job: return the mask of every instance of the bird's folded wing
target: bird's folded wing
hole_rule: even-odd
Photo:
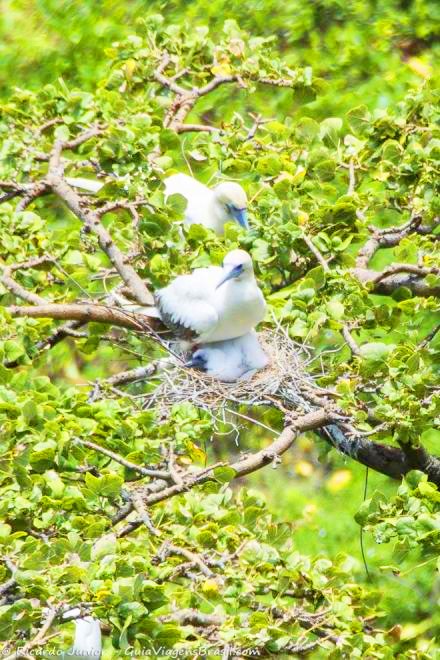
[[[199,269],[192,274],[178,277],[167,287],[156,293],[155,300],[162,319],[167,326],[174,330],[177,336],[197,336],[210,331],[218,323],[218,315],[215,307],[209,299],[215,290],[209,280],[217,281],[218,275],[214,276],[210,271],[214,269],[208,269]]]

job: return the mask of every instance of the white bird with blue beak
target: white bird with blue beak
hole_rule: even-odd
[[[268,365],[269,361],[259,342],[255,330],[240,337],[220,342],[216,342],[204,345],[197,349],[185,366],[201,370],[211,377],[224,382],[235,382],[241,379],[248,379],[257,371],[263,369]]]
[[[179,276],[166,287],[155,293],[155,301],[162,321],[180,338],[188,341],[193,345],[222,341],[248,334],[264,318],[266,311],[266,304],[262,293],[255,279],[252,260],[248,253],[240,249],[229,252],[225,257],[222,267],[213,266],[194,270],[191,274]]]
[[[182,173],[178,173],[170,176],[164,180],[165,188],[165,198],[175,194],[181,194],[187,201],[187,206],[185,212],[185,221],[186,225],[199,224],[213,230],[218,234],[223,234],[225,222],[235,221],[245,229],[249,228],[247,218],[247,196],[240,184],[230,181],[220,183],[212,189],[206,186],[195,179]]]
[[[219,235],[224,234],[224,224],[229,221],[235,221],[245,229],[249,229],[247,217],[247,197],[245,191],[238,183],[230,181],[221,183],[211,189],[193,178],[182,173],[178,173],[169,177],[164,180],[165,188],[165,199],[174,194],[181,194],[187,201],[187,206],[185,212],[185,225],[199,224],[211,229]],[[66,182],[71,186],[96,194],[104,186],[105,182],[79,177],[65,177]]]

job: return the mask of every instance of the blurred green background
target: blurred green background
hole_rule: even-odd
[[[316,100],[308,104],[307,115],[318,117],[339,116],[362,102],[372,109],[397,105],[407,91],[438,80],[435,63],[439,61],[440,7],[438,0],[328,0],[314,1],[244,0],[234,6],[225,0],[204,0],[159,2],[155,0],[68,1],[64,0],[2,0],[0,20],[0,97],[5,100],[14,87],[37,89],[61,78],[67,86],[93,90],[105,74],[108,60],[105,52],[113,43],[136,31],[136,22],[150,14],[161,14],[166,22],[187,21],[189,30],[198,25],[221,26],[226,19],[235,19],[241,27],[256,35],[273,38],[273,45],[291,66],[311,67],[314,76],[319,78],[320,91]],[[381,595],[384,628],[402,624],[402,638],[409,640],[440,625],[440,617],[435,606],[440,588],[438,578],[433,583],[431,566],[423,567],[423,558],[413,553],[398,578],[389,567],[395,563],[392,546],[379,546],[368,536],[364,537],[366,559],[370,575],[366,575],[361,553],[359,529],[353,517],[363,500],[365,469],[331,453],[320,463],[316,442],[305,436],[274,475],[270,468],[253,475],[250,481],[255,488],[263,489],[275,516],[295,522],[298,549],[305,554],[323,553],[331,558],[344,551],[353,557],[353,566],[360,582],[368,579]],[[396,493],[397,484],[380,475],[369,473],[368,494],[376,488],[389,495]],[[264,99],[255,97],[255,106],[267,116],[276,111],[266,93]],[[67,375],[74,381],[79,376],[73,363]],[[88,373],[91,380],[99,374]]]

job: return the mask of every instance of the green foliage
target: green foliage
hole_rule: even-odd
[[[107,74],[103,50],[134,32],[147,15],[169,22],[186,23],[186,33],[191,32],[194,25],[209,25],[214,34],[221,29],[225,20],[236,21],[241,28],[255,35],[268,38],[290,67],[310,67],[314,75],[325,79],[322,91],[312,108],[318,117],[337,116],[366,101],[370,108],[385,107],[400,100],[410,86],[417,86],[425,79],[439,74],[434,65],[438,54],[437,36],[440,23],[438,3],[433,0],[413,0],[403,3],[393,0],[377,3],[354,0],[344,3],[334,0],[305,3],[298,0],[281,5],[273,0],[266,0],[263,6],[247,0],[233,7],[223,0],[208,3],[204,0],[183,3],[179,0],[153,1],[147,5],[139,0],[128,3],[117,0],[97,4],[91,0],[79,3],[26,0],[8,0],[0,20],[0,30],[3,37],[0,53],[3,64],[0,81],[6,91],[14,85],[37,88],[62,76],[66,82],[93,91],[97,82]],[[290,95],[282,95],[277,101],[285,113],[291,110]],[[252,101],[267,110],[267,99],[263,96]]]
[[[377,543],[385,543],[396,540],[396,559],[402,559],[409,551],[420,547],[427,558],[432,554],[434,559],[438,554],[440,535],[440,519],[439,512],[440,495],[436,486],[428,482],[426,475],[420,472],[414,471],[407,474],[402,484],[398,489],[396,497],[390,500],[385,498],[377,491],[371,499],[366,500],[356,516],[358,523],[372,530]]]
[[[342,3],[334,2],[273,4],[255,12],[251,0],[242,3],[232,21],[222,0],[207,5],[198,0],[189,4],[166,2],[167,21],[153,2],[146,13],[144,3],[82,3],[80,10],[69,3],[11,3],[2,20],[11,42],[4,47],[7,88],[17,48],[24,51],[14,81],[24,89],[9,90],[1,109],[0,179],[22,184],[45,178],[53,140],[72,140],[93,124],[104,128],[91,139],[64,154],[66,175],[93,178],[102,174],[107,182],[90,204],[143,199],[135,223],[127,207],[106,213],[102,221],[123,253],[135,251],[131,263],[153,291],[189,268],[220,262],[227,251],[239,246],[250,251],[272,314],[292,338],[307,343],[311,368],[322,386],[334,388],[340,406],[371,439],[404,447],[423,445],[438,453],[439,377],[440,333],[423,342],[439,321],[438,295],[417,296],[405,285],[386,296],[356,275],[355,257],[373,232],[404,226],[413,215],[421,214],[426,231],[410,233],[393,247],[377,251],[367,268],[379,272],[394,262],[432,269],[423,282],[436,290],[440,255],[436,220],[438,213],[439,110],[433,65],[438,6],[431,2]],[[13,319],[2,309],[0,354],[4,364],[17,363],[20,369],[0,368],[2,555],[18,566],[14,588],[0,606],[0,637],[4,642],[22,633],[29,640],[40,626],[43,607],[49,603],[90,603],[94,614],[111,627],[106,652],[116,658],[128,648],[217,648],[229,643],[280,655],[296,644],[314,644],[315,657],[431,657],[429,638],[410,648],[369,622],[379,615],[377,592],[361,585],[353,560],[341,552],[313,558],[298,551],[293,526],[277,521],[256,490],[230,490],[234,470],[218,466],[213,480],[157,504],[149,512],[159,537],[143,526],[124,534],[112,522],[141,478],[137,471],[81,443],[92,442],[138,466],[163,469],[165,449],[172,446],[180,468],[203,467],[219,441],[212,416],[188,403],[170,410],[142,409],[136,396],[153,393],[158,380],[132,385],[128,397],[109,389],[102,400],[89,400],[87,383],[138,362],[143,364],[163,354],[152,340],[124,330],[106,334],[100,324],[89,324],[88,334],[41,353],[38,346],[54,327],[48,319]],[[26,209],[17,211],[14,197],[0,204],[2,265],[13,265],[49,253],[53,261],[14,271],[15,280],[29,291],[59,303],[104,298],[119,282],[96,240],[54,195],[41,195]],[[399,552],[420,548],[434,554],[438,549],[438,491],[420,475],[409,474],[394,499],[377,495],[363,505],[357,519],[381,542],[397,539]],[[221,239],[202,226],[182,227],[183,200],[164,202],[162,180],[168,173],[189,170],[203,183],[239,178],[248,192],[252,230],[247,234],[231,223]],[[179,134],[167,123],[176,97],[154,77],[166,51],[170,57],[163,70],[187,90],[205,85],[217,75],[239,78],[196,100],[184,121],[220,127],[222,131]],[[176,612],[189,609],[218,618],[217,632],[179,620]],[[359,354],[352,356],[342,336],[344,323],[354,325]],[[166,542],[195,554],[203,563],[187,566],[179,552],[162,552]],[[19,33],[17,26],[30,6],[32,31]],[[68,629],[58,622],[62,635],[52,642],[57,649],[68,647]],[[17,298],[3,282],[0,297],[5,308]],[[305,239],[310,240],[331,268],[323,268]],[[267,440],[254,432],[249,448]],[[209,31],[199,19],[202,12],[213,23]],[[37,61],[40,65],[30,81],[26,76]],[[10,577],[8,568],[1,567],[3,583]],[[265,121],[254,126],[256,110]],[[67,31],[59,45],[60,24]]]

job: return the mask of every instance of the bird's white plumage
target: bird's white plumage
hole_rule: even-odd
[[[222,268],[211,266],[213,267],[195,269],[191,274],[179,276],[167,287],[159,291],[157,295],[160,310],[163,316],[169,317],[173,324],[181,325],[191,330],[198,336],[210,331],[218,321],[218,313],[215,305],[212,300],[215,295],[215,288],[220,281],[223,273]]]
[[[97,193],[105,184],[101,181],[94,180],[86,178],[76,177],[65,177],[66,182],[71,186],[85,190],[89,192]]]
[[[86,616],[80,617],[81,612],[79,608],[74,608],[64,613],[63,618],[79,617],[74,619],[75,629],[75,634],[72,648],[67,652],[67,657],[72,658],[94,658],[97,660],[101,659],[102,649],[101,629],[99,620],[91,616]]]
[[[156,294],[156,302],[162,318],[171,328],[181,332],[185,328],[192,331],[196,343],[210,343],[239,337],[251,331],[265,316],[266,306],[263,295],[256,282],[253,271],[252,261],[248,253],[241,250],[235,250],[226,255],[222,269],[214,266],[195,270],[192,274],[180,276]],[[243,266],[240,274],[220,284],[237,266]]]
[[[228,209],[228,205],[245,211],[247,204],[246,194],[239,184],[232,182],[224,182],[211,189],[193,178],[182,173],[178,173],[170,176],[164,180],[166,198],[174,194],[181,194],[187,201],[187,206],[185,212],[185,224],[201,224],[213,230],[219,234],[223,233],[226,222],[234,219]]]
[[[72,653],[85,657],[89,656],[98,659],[101,657],[102,648],[100,622],[96,619],[90,616],[86,616],[86,617],[75,620],[76,629],[74,643],[72,649]]]
[[[240,337],[220,342],[203,345],[193,354],[193,360],[200,361],[199,365],[209,376],[225,382],[234,382],[261,369],[266,367],[269,361],[260,344],[256,332],[252,331]]]
[[[185,224],[201,224],[213,230],[219,234],[223,234],[225,222],[236,220],[247,227],[245,218],[246,214],[247,200],[244,190],[237,182],[222,182],[212,189],[193,178],[182,173],[178,173],[170,176],[164,180],[165,190],[165,199],[174,194],[180,194],[188,201],[185,213]],[[81,189],[91,193],[98,193],[106,182],[80,177],[65,177],[66,182],[72,187]]]

